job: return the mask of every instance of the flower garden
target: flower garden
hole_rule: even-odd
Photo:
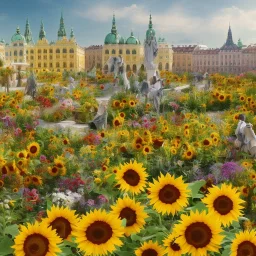
[[[64,87],[68,84],[59,74],[42,73],[37,77],[45,84],[38,88],[37,99],[31,100],[20,91],[0,94],[0,251],[0,255],[37,256],[63,255],[172,256],[186,255],[199,256],[252,256],[256,255],[256,161],[248,154],[238,151],[234,146],[234,134],[238,121],[238,115],[242,113],[246,115],[246,121],[256,127],[256,82],[244,75],[233,77],[228,77],[217,74],[212,75],[213,88],[209,91],[199,91],[191,85],[188,90],[179,93],[170,91],[164,94],[161,105],[161,115],[157,116],[151,103],[137,98],[135,93],[121,91],[113,94],[108,103],[108,128],[104,130],[90,130],[84,135],[58,129],[45,129],[40,126],[40,120],[55,122],[74,118],[84,122],[92,120],[97,111],[98,105],[97,98],[108,83],[114,79],[99,72],[94,80],[76,76],[78,84],[72,93],[68,91],[60,96],[53,84],[58,83]],[[185,83],[189,80],[185,75],[180,76],[167,72],[162,72],[161,77],[165,78],[167,89],[172,81]],[[83,120],[74,113],[82,113]]]

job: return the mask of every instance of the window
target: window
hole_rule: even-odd
[[[15,49],[14,54],[14,56],[17,56],[17,51]]]
[[[19,43],[19,46],[23,46],[23,43]]]
[[[130,54],[130,50],[126,50],[126,54]]]
[[[44,68],[48,67],[47,66],[47,63],[44,63]]]
[[[120,54],[124,53],[123,52],[120,48],[119,53]]]
[[[48,51],[51,53],[53,53],[53,50],[51,49]]]
[[[109,50],[105,50],[105,54],[109,54]]]
[[[38,50],[38,54],[41,54],[41,50]]]
[[[71,69],[72,67],[73,69],[74,65],[71,61],[70,66]]]
[[[56,53],[60,53],[60,49],[56,49]]]
[[[53,66],[52,63],[49,64],[50,68],[54,67]]]
[[[16,42],[13,46],[17,46]]]
[[[38,63],[38,68],[41,68],[41,63]]]
[[[65,47],[62,52],[65,53],[67,53],[67,49]]]
[[[112,53],[113,54],[117,53],[116,52],[113,48]]]
[[[65,61],[63,64],[63,68],[66,68],[67,66]]]
[[[30,56],[30,59],[33,60],[33,56]]]
[[[42,52],[47,54],[47,49],[43,49],[45,50]]]
[[[134,50],[136,49],[132,50],[132,54],[136,54],[136,50]]]
[[[74,53],[74,49],[72,47],[69,52],[72,53]]]
[[[32,50],[30,50],[30,54],[34,54],[34,51]]]
[[[28,50],[27,49],[26,54],[28,54]]]
[[[57,61],[56,66],[57,69],[58,67],[59,69],[60,65]]]

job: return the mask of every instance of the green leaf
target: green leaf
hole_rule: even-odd
[[[52,206],[53,205],[51,200],[47,200],[47,210],[50,210]]]
[[[5,236],[0,242],[1,254],[0,254],[1,256],[5,256],[10,254],[13,255],[13,249],[10,247],[14,244],[12,240],[12,239],[7,236]]]
[[[230,254],[230,248],[227,248],[229,249],[225,249],[222,253],[221,256],[229,256]]]
[[[206,181],[202,180],[198,181],[188,184],[190,185],[188,186],[191,191],[192,198],[196,198],[196,196],[197,196],[200,189],[200,188],[206,184]]]
[[[143,239],[141,237],[135,234],[132,234],[131,237],[132,240],[135,241],[140,241]]]
[[[111,185],[114,183],[115,179],[115,174],[112,174],[109,178],[108,176],[107,182],[110,186]]]
[[[5,234],[9,234],[13,237],[14,237],[19,234],[19,231],[18,226],[19,225],[16,224],[6,227],[4,232]]]
[[[197,202],[195,206],[187,208],[187,210],[191,210],[194,211],[199,210],[197,211],[201,212],[205,210],[207,210],[207,208],[203,202]]]
[[[57,254],[60,256],[69,256],[74,255],[74,254],[71,249],[71,247],[65,247],[61,248],[61,253]]]

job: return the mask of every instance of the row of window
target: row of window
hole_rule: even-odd
[[[111,53],[114,54],[116,54],[116,50],[113,49]],[[132,54],[137,54],[136,50],[132,50]],[[123,54],[123,50],[120,49],[119,52],[119,54]],[[130,54],[130,50],[127,49],[126,52],[126,54]],[[109,50],[105,50],[105,54],[109,54]]]
[[[48,53],[48,50],[46,49],[43,50],[43,51],[39,49],[37,52],[39,54],[43,53],[42,52],[46,54]],[[68,53],[68,51],[65,47],[62,51],[62,53]],[[69,48],[69,53],[74,53],[74,49],[72,47],[70,50]],[[56,49],[55,52],[57,53],[61,53],[60,49]],[[49,54],[50,53],[53,53],[53,49],[49,49]],[[34,50],[30,50],[30,54],[34,54]],[[8,56],[8,52],[6,52],[6,56]],[[28,55],[28,50],[26,52]],[[23,52],[21,49],[20,52]],[[16,52],[18,51],[14,51],[14,53]],[[10,55],[11,57],[11,53],[10,51]]]
[[[38,63],[38,68],[45,67],[43,68],[47,68],[48,67],[47,63],[44,63],[43,65],[40,63]],[[63,68],[67,68],[68,67],[67,63],[64,62],[62,66]],[[60,68],[61,67],[60,63],[57,62],[56,64],[56,68]],[[69,66],[70,68],[74,68],[74,63],[70,63]],[[50,63],[49,66],[51,68],[53,67],[53,63]],[[31,63],[31,67],[33,67],[33,63]]]

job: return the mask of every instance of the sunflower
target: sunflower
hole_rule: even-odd
[[[16,243],[12,246],[15,255],[24,256],[42,256],[55,255],[59,252],[61,252],[57,245],[62,242],[61,238],[57,235],[55,231],[45,225],[41,224],[40,226],[38,222],[34,224],[28,224],[28,226],[21,226],[19,235],[15,236],[14,243]]]
[[[243,186],[239,188],[239,189],[241,193],[241,195],[244,195],[242,196],[247,197],[249,194],[249,187],[247,186]]]
[[[190,149],[186,150],[183,154],[183,158],[186,160],[190,160],[194,157],[194,153],[193,150]]]
[[[145,224],[145,220],[148,216],[144,211],[144,207],[139,203],[137,203],[133,200],[128,197],[126,197],[123,199],[119,198],[115,206],[112,206],[112,213],[118,217],[116,218],[126,219],[126,226],[124,230],[127,237],[134,233],[139,233]]]
[[[19,158],[26,158],[28,154],[29,153],[25,150],[23,150],[19,152],[18,151],[17,156]]]
[[[256,231],[252,230],[252,231],[245,230],[247,231],[242,231],[238,233],[232,243],[231,248],[231,256],[252,256],[256,255]]]
[[[71,233],[74,231],[78,221],[77,216],[74,211],[67,208],[55,206],[52,206],[50,210],[47,210],[47,218],[43,219],[42,223],[46,224],[46,225],[51,227],[52,229],[56,229],[56,231],[59,237],[63,239],[68,239],[71,237]]]
[[[32,177],[31,175],[31,180],[34,185],[38,186],[42,185],[42,178],[41,177],[37,175],[33,175]]]
[[[173,231],[173,235],[177,236],[176,241],[179,245],[182,250],[183,255],[184,254],[188,253],[192,255],[197,255],[206,256],[208,251],[215,252],[219,252],[219,248],[220,248],[223,237],[220,233],[223,232],[220,222],[217,220],[213,220],[212,216],[211,216],[204,211],[200,213],[197,211],[195,212],[191,211],[189,216],[184,214],[181,215],[181,219],[180,223],[175,225]]]
[[[143,191],[146,185],[147,180],[146,180],[148,175],[145,171],[145,168],[143,168],[143,164],[135,162],[137,161],[135,160],[134,162],[130,161],[130,163],[124,163],[126,164],[120,166],[120,170],[117,172],[116,176],[116,180],[121,190],[126,192],[130,192],[133,194],[138,194],[142,191]]]
[[[125,117],[125,113],[124,112],[120,112],[119,115],[120,118],[124,119]]]
[[[69,143],[69,139],[68,138],[64,138],[63,140],[63,144],[66,145]]]
[[[1,167],[2,176],[3,175],[8,175],[9,174],[9,170],[7,165],[5,165]]]
[[[114,127],[118,127],[122,125],[123,123],[123,119],[119,117],[117,117],[113,119],[113,125]]]
[[[40,150],[40,146],[37,142],[34,142],[30,143],[27,147],[28,151],[30,156],[34,156],[34,157],[38,155]]]
[[[48,173],[52,176],[54,177],[55,176],[59,175],[59,168],[55,166],[51,167],[48,167]]]
[[[212,143],[211,139],[207,138],[202,141],[202,146],[205,147],[209,147],[213,144]]]
[[[202,202],[205,203],[208,208],[209,214],[212,214],[213,218],[219,220],[222,225],[226,226],[230,226],[233,220],[234,221],[235,221],[242,215],[241,210],[244,207],[239,204],[242,204],[244,201],[240,199],[240,194],[237,190],[236,188],[232,188],[232,186],[224,184],[223,183],[221,187],[213,186],[214,187],[208,189],[209,193],[203,200],[202,198]]]
[[[131,107],[135,107],[136,105],[136,104],[134,100],[130,100],[129,103],[130,108]]]
[[[145,145],[143,148],[142,153],[143,151],[143,155],[147,155],[152,153],[152,149],[149,145]]]
[[[23,182],[25,187],[27,187],[32,183],[32,179],[31,176],[27,176],[25,177]]]
[[[226,100],[226,96],[222,94],[221,93],[218,97],[218,100],[222,102]]]
[[[137,151],[143,150],[141,149],[143,148],[142,144],[136,143],[138,144],[133,144],[133,148]]]
[[[167,247],[165,251],[166,254],[169,255],[176,256],[180,256],[182,255],[182,251],[180,246],[176,243],[176,237],[172,234],[171,234],[162,242],[164,242],[164,246]]]
[[[161,256],[165,254],[164,252],[164,248],[160,246],[157,242],[154,242],[151,240],[147,242],[144,242],[141,247],[136,250],[135,253],[136,256]]]
[[[152,183],[149,184],[150,188],[148,189],[150,193],[149,197],[150,203],[157,212],[163,214],[171,214],[173,215],[184,208],[188,203],[188,199],[187,199],[189,191],[188,189],[188,185],[184,183],[181,176],[176,179],[168,173],[166,175],[160,174],[160,177]]]
[[[120,239],[124,234],[124,230],[121,219],[115,218],[113,214],[106,213],[106,210],[94,210],[84,215],[78,224],[73,234],[74,234],[79,249],[83,251],[88,255],[108,255],[115,251],[116,247],[120,247],[122,245],[122,241]]]

